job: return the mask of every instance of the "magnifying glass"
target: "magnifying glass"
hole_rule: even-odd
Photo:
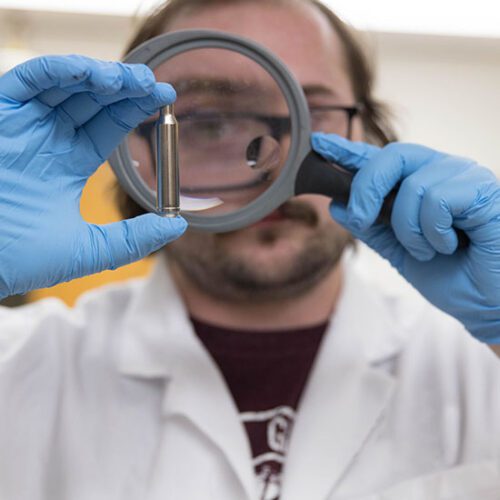
[[[165,115],[152,117],[138,126],[114,152],[109,161],[123,188],[133,200],[147,211],[158,212],[158,203],[162,191],[157,185],[178,189],[181,214],[192,228],[213,232],[227,232],[248,226],[265,217],[293,196],[309,193],[326,195],[342,203],[347,203],[354,174],[327,161],[313,151],[310,144],[311,126],[310,113],[302,88],[288,69],[275,55],[255,42],[233,34],[209,30],[185,30],[162,35],[145,42],[126,56],[125,63],[145,63],[153,70],[158,81],[171,82],[177,93],[175,108],[177,143],[176,159],[180,165],[178,176],[172,177],[170,186],[157,177],[158,158],[161,136],[158,132],[158,123],[165,121]],[[386,198],[379,221],[389,223],[396,189]]]

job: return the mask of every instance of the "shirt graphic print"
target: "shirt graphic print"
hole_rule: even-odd
[[[247,431],[248,435],[254,437],[251,441],[254,455],[253,462],[257,481],[260,500],[279,500],[281,489],[281,478],[291,431],[295,418],[295,410],[288,406],[282,406],[265,411],[255,412],[244,412],[240,414],[240,418]]]

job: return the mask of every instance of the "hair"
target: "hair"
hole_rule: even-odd
[[[340,18],[319,0],[259,0],[265,3],[285,4],[296,3],[310,5],[318,9],[326,18],[341,40],[345,53],[345,59],[355,99],[360,106],[360,113],[365,135],[367,141],[382,146],[398,139],[391,122],[391,113],[387,105],[374,97],[373,92],[375,78],[372,66],[356,31]],[[231,5],[241,3],[254,2],[258,0],[166,0],[166,3],[157,8],[140,26],[126,48],[126,54],[146,41],[169,31],[169,26],[175,18],[180,15],[199,8],[221,5]],[[137,204],[122,190],[118,188],[117,199],[119,208],[123,215],[128,218],[144,213],[144,209]]]

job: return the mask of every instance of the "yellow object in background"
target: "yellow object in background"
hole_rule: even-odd
[[[119,213],[114,202],[116,186],[116,178],[107,163],[100,167],[97,171],[89,180],[82,195],[81,206],[82,215],[86,221],[98,224],[104,224],[121,220],[122,218]],[[107,271],[58,285],[51,288],[38,290],[30,293],[27,300],[31,302],[47,297],[57,297],[61,299],[67,304],[72,306],[80,295],[86,291],[108,283],[146,275],[151,267],[151,259],[144,260],[125,266],[113,271]]]

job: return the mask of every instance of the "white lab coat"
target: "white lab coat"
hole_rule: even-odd
[[[158,266],[152,278],[109,287],[88,294],[72,311],[56,300],[47,300],[15,310],[0,308],[0,500],[257,500],[249,446],[235,406],[220,373],[194,333],[182,303],[165,268]],[[491,500],[500,498],[500,362],[489,349],[476,341],[455,321],[421,300],[400,300],[380,293],[348,269],[345,287],[304,394],[293,429],[284,476],[282,500]]]

